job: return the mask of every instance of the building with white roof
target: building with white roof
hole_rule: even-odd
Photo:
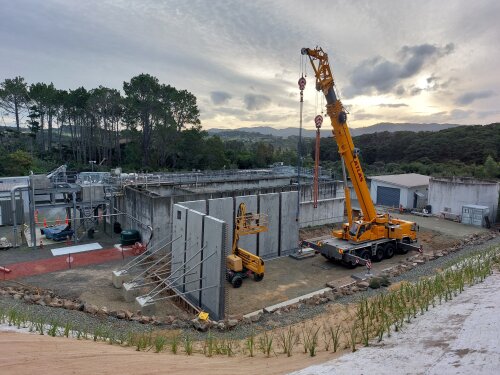
[[[403,174],[375,176],[370,177],[371,183],[370,192],[373,202],[378,205],[393,207],[402,207],[406,209],[424,208],[427,204],[429,181],[430,177],[424,175],[413,173]]]

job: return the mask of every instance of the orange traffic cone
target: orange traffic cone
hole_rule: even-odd
[[[44,227],[47,228],[47,222],[46,218],[44,218],[43,223]]]

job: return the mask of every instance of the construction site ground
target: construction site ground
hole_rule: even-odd
[[[259,282],[254,282],[252,278],[245,280],[242,288],[236,289],[227,284],[229,314],[245,314],[297,297],[316,291],[325,287],[327,282],[339,287],[353,281],[352,274],[365,272],[365,268],[347,269],[340,265],[328,261],[319,254],[314,257],[298,260],[288,257],[277,258],[266,262],[266,273],[264,279]],[[449,247],[461,238],[470,234],[486,232],[486,229],[465,225],[455,222],[432,217],[420,217],[413,215],[398,215],[397,217],[417,222],[420,228],[418,235],[419,243],[423,245],[424,251],[431,253]],[[332,227],[327,225],[319,228],[308,228],[302,229],[300,235],[301,239],[318,239],[330,235]],[[392,259],[387,259],[379,263],[373,263],[372,273],[376,273],[397,264],[406,259],[407,255],[396,254]]]
[[[351,274],[365,272],[364,266],[351,270],[330,262],[317,254],[315,257],[298,260],[287,257],[278,258],[266,262],[266,274],[262,282],[256,282],[251,278],[245,280],[242,288],[234,289],[228,282],[226,285],[228,314],[233,315],[242,315],[297,297],[322,289],[328,282],[339,287],[353,281]],[[84,302],[106,307],[110,310],[122,309],[136,311],[138,306],[133,302],[124,302],[121,290],[113,288],[111,281],[111,272],[116,269],[121,269],[129,260],[125,258],[102,263],[20,278],[15,280],[34,286],[52,290],[57,294],[66,298],[78,298]],[[417,221],[420,227],[419,238],[426,253],[452,246],[458,239],[472,233],[485,232],[485,229],[464,225],[454,222],[432,217],[419,217],[412,215],[396,215],[400,217]],[[35,250],[22,248],[0,252],[0,264],[9,264],[31,260],[53,258],[49,248]],[[155,314],[160,317],[171,315],[186,317],[186,313],[169,300],[160,301]],[[330,235],[331,225],[317,228],[309,228],[301,230],[301,238],[311,239]],[[379,263],[374,263],[372,272],[376,273],[405,259],[406,255],[397,255],[392,258]]]

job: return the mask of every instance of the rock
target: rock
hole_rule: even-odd
[[[107,316],[109,311],[108,310],[106,307],[102,307],[98,309],[97,314],[97,315],[102,316]]]
[[[99,310],[99,309],[96,305],[90,304],[84,304],[84,311],[90,314],[96,315]]]
[[[33,295],[31,295],[31,300],[34,302],[36,302],[40,300],[41,298],[41,296],[37,294]]]
[[[329,301],[334,301],[338,298],[338,294],[334,293],[331,293],[330,295],[329,293],[327,297]]]
[[[15,300],[19,300],[23,298],[23,295],[19,294],[14,294],[13,297]]]
[[[37,304],[42,306],[46,306],[46,304],[43,299],[41,299],[36,302]]]
[[[172,324],[174,322],[175,318],[174,316],[168,315],[169,316],[165,316],[162,320],[163,323],[166,324]]]
[[[238,320],[234,319],[228,319],[226,323],[227,328],[229,329],[233,328],[238,324]]]
[[[192,320],[191,319],[192,327],[201,332],[207,332],[210,327],[211,326],[209,321],[208,320],[204,321],[197,318],[196,318]]]
[[[416,264],[424,264],[425,262],[425,260],[423,259],[417,259],[413,262]]]
[[[369,284],[369,282],[365,281],[359,281],[357,284],[358,287],[361,288],[368,288]]]
[[[260,313],[250,316],[250,320],[252,323],[256,323],[257,322],[261,319],[262,315],[263,314]]]
[[[354,293],[358,292],[359,290],[360,289],[356,286],[352,286],[351,288],[351,292]]]
[[[223,330],[222,331],[226,329],[226,325],[225,325],[224,321],[220,321],[217,323],[217,327],[219,330]]]
[[[23,297],[23,299],[27,302],[32,302],[32,296],[28,294],[25,294]]]
[[[48,305],[51,303],[52,299],[53,298],[49,295],[45,295],[43,296],[43,300],[47,306]]]
[[[329,300],[328,298],[324,297],[323,297],[319,299],[319,303],[322,304],[324,304],[328,302]]]
[[[125,318],[129,320],[131,320],[133,316],[133,313],[131,311],[127,310],[125,312]]]
[[[310,299],[305,300],[305,304],[311,306],[317,305],[316,304],[316,300],[313,296],[313,298],[308,298]]]
[[[68,310],[77,310],[79,308],[79,304],[76,303],[70,300],[63,300],[63,307]]]
[[[143,324],[146,324],[151,322],[152,321],[151,317],[147,316],[141,316],[141,320],[139,321]]]
[[[251,324],[252,322],[250,318],[248,317],[244,317],[242,322],[244,323],[242,324]]]
[[[126,318],[126,314],[125,311],[121,310],[119,310],[118,312],[117,310],[116,317],[118,319],[124,319]]]

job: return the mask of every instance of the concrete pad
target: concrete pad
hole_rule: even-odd
[[[258,213],[257,200],[257,195],[250,195],[248,196],[243,196],[235,197],[235,204],[234,217],[236,218],[238,210],[240,203],[245,203],[246,207],[247,213]],[[240,247],[252,253],[253,254],[257,254],[257,239],[258,235],[248,235],[240,237],[239,242],[239,247]]]
[[[280,196],[280,254],[281,256],[289,254],[299,247],[299,224],[296,220],[298,192],[281,192]]]
[[[200,290],[201,267],[200,263],[203,255],[200,251],[203,242],[203,222],[205,215],[196,211],[189,210],[187,214],[186,230],[187,232],[185,258],[186,260],[184,282],[183,281],[185,292],[194,291],[193,293],[187,293],[186,298],[190,299],[194,305],[199,305],[200,296],[200,292],[195,290]]]
[[[202,283],[202,288],[208,288],[201,291],[201,307],[205,310],[209,312],[213,319],[219,320],[224,319],[225,301],[224,289],[225,287],[225,251],[227,224],[220,220],[209,216],[205,216],[204,221],[204,244],[205,248],[203,254],[205,260],[202,267],[203,278]]]
[[[232,247],[233,236],[234,222],[234,199],[231,197],[227,198],[209,199],[208,202],[208,214],[212,217],[223,221],[227,224],[228,228],[226,235],[226,251],[230,252]]]
[[[259,237],[258,255],[264,259],[267,259],[277,257],[279,253],[280,215],[279,205],[280,205],[279,193],[273,193],[269,194],[263,194],[259,195],[259,213],[268,215],[268,231],[259,234],[258,239]]]
[[[74,254],[76,253],[89,251],[98,250],[102,249],[102,246],[98,243],[88,243],[90,244],[85,244],[81,245],[65,247],[54,249],[51,250],[53,256],[57,256],[70,254]]]
[[[126,302],[133,302],[137,296],[141,295],[140,284],[136,282],[125,282],[124,284],[123,282],[122,294]]]
[[[119,289],[122,288],[123,283],[130,281],[132,279],[132,275],[128,273],[124,270],[114,270],[112,273],[112,280],[114,287]]]
[[[279,309],[280,308],[291,305],[296,303],[324,293],[332,290],[331,288],[327,287],[314,292],[309,293],[277,304],[270,306],[264,308],[263,311],[267,313],[271,313]]]
[[[179,204],[192,210],[205,214],[207,214],[207,201],[205,200],[196,200],[198,201],[193,201],[179,202]]]
[[[137,307],[139,308],[143,316],[151,316],[155,314],[156,309],[156,305],[154,302],[150,301],[150,297],[148,296],[140,296],[135,299]]]

